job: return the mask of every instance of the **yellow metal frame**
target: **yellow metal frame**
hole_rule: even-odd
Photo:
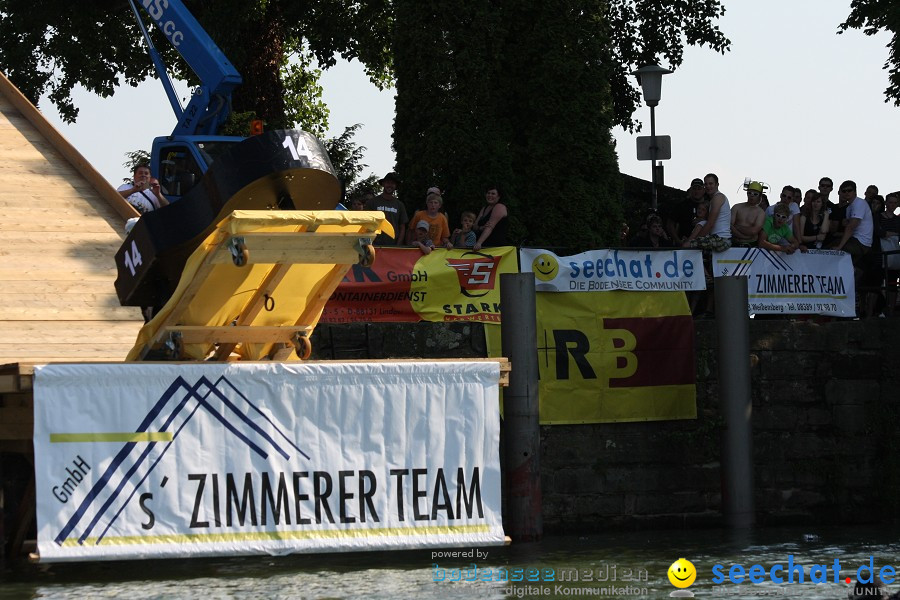
[[[347,211],[236,211],[217,224],[216,228],[189,258],[176,291],[160,312],[139,333],[137,342],[127,357],[129,361],[159,358],[161,353],[172,359],[217,360],[298,360],[310,350],[308,339],[328,299],[352,264],[370,264],[374,258],[372,239],[380,232],[395,233],[381,212]]]

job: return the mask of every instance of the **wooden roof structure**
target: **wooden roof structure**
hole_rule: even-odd
[[[114,255],[124,238],[124,222],[137,213],[89,163],[0,72],[0,258],[0,394],[18,393],[30,378],[31,365],[54,361],[122,361],[132,346],[143,321],[138,308],[120,306],[113,285],[116,275]]]

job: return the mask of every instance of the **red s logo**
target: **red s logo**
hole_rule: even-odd
[[[476,252],[468,252],[464,256],[474,255],[478,258],[447,259],[447,265],[456,270],[462,294],[469,297],[480,297],[489,293],[495,286],[496,273],[500,258]]]

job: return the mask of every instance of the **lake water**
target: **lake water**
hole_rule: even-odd
[[[739,534],[720,530],[635,532],[548,538],[539,543],[490,548],[444,550],[480,552],[480,556],[452,558],[433,556],[433,550],[348,554],[92,563],[23,566],[4,573],[0,586],[0,598],[177,598],[392,599],[414,598],[423,600],[596,597],[631,598],[667,598],[676,590],[666,575],[671,564],[681,556],[692,562],[698,574],[695,583],[686,589],[699,598],[764,598],[845,599],[850,588],[844,578],[856,578],[858,567],[873,565],[877,571],[887,566],[900,573],[900,530],[887,528],[808,528],[800,529],[760,529]],[[772,582],[770,572],[775,565],[787,566],[790,555],[795,565],[804,565],[804,582],[782,583]],[[742,577],[734,565],[742,565],[744,582],[731,583],[728,573]],[[751,583],[746,576],[754,563],[761,566],[751,573],[763,583]],[[892,593],[900,590],[900,579],[887,586]],[[842,567],[835,584],[834,560]],[[787,578],[787,572],[775,569],[774,576]],[[572,577],[577,572],[579,583],[559,580]],[[811,575],[828,583],[810,583]],[[524,581],[496,581],[504,576]]]

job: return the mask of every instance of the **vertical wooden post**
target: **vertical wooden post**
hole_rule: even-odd
[[[736,529],[753,527],[755,518],[752,449],[752,414],[747,277],[717,277],[715,281],[715,301],[718,345],[719,381],[720,398],[726,424],[722,462],[723,474],[723,507],[728,526]]]
[[[535,285],[533,272],[523,273],[500,274],[502,317],[501,335],[503,355],[510,360],[511,366],[509,385],[504,391],[504,423],[506,447],[505,451],[509,534],[513,541],[538,541],[543,533],[540,470],[540,440]]]

